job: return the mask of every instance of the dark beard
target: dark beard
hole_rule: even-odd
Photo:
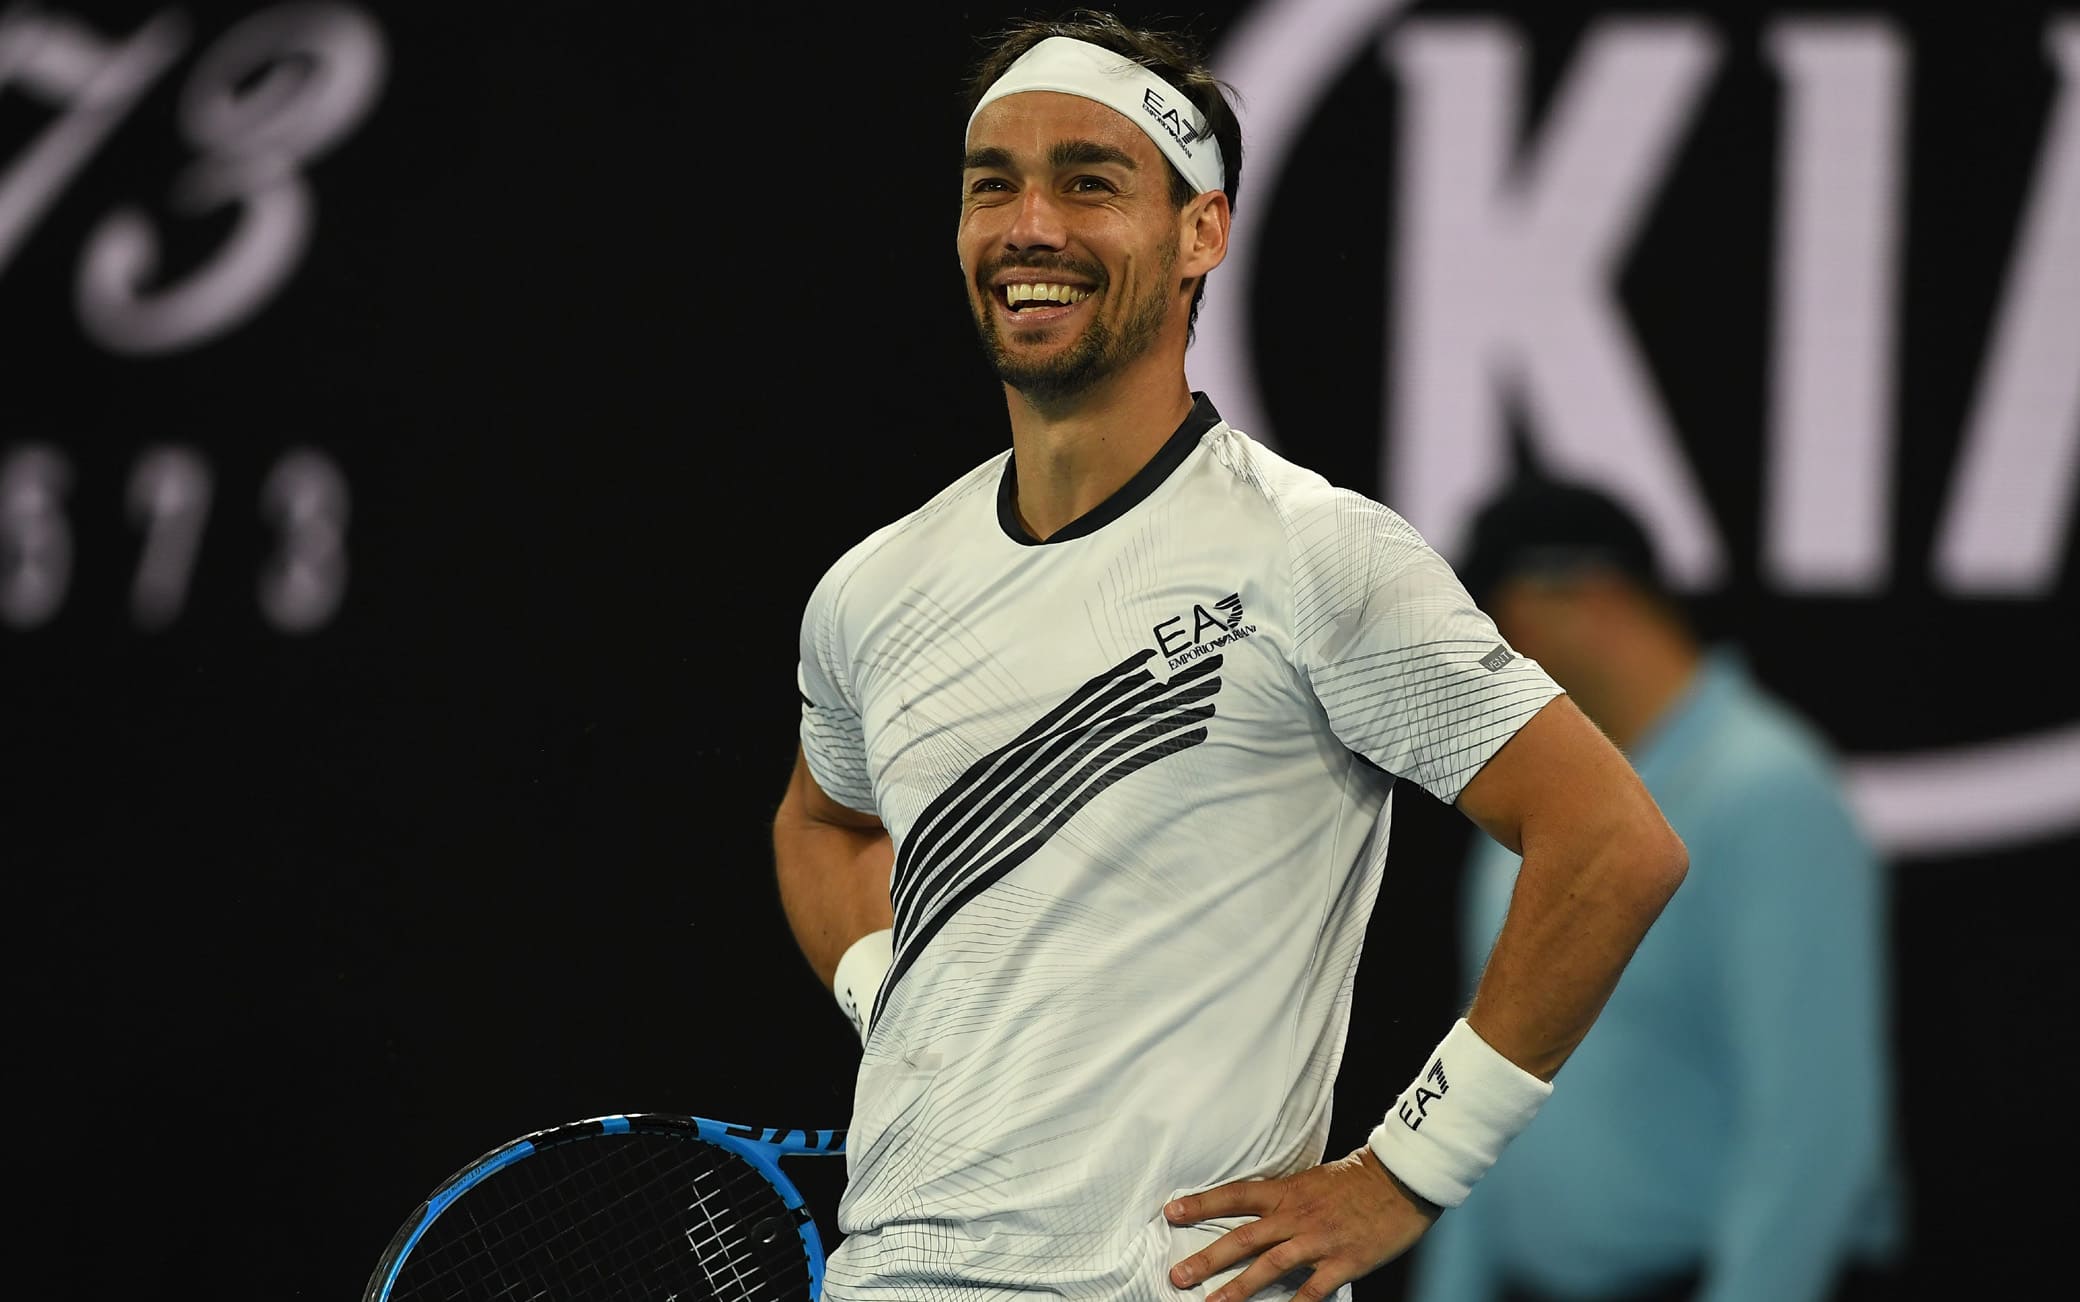
[[[1164,323],[1167,306],[1160,293],[1154,294],[1132,314],[1117,333],[1102,319],[1093,318],[1074,345],[1047,362],[1028,362],[1013,358],[999,333],[991,303],[985,302],[975,319],[984,353],[1001,381],[1022,394],[1031,405],[1043,408],[1061,405],[1083,393],[1152,347]],[[1168,282],[1167,266],[1157,283]]]

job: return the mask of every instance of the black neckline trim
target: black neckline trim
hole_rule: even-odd
[[[1086,536],[1124,515],[1159,487],[1199,443],[1204,434],[1222,419],[1205,393],[1193,391],[1194,404],[1188,415],[1148,463],[1106,500],[1043,540],[1032,537],[1019,519],[1016,508],[1015,453],[1007,459],[997,494],[997,511],[1000,528],[1010,540],[1026,546],[1043,546]]]

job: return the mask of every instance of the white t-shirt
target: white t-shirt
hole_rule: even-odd
[[[801,632],[802,742],[812,776],[837,801],[880,817],[894,840],[895,965],[883,986],[857,1078],[838,1246],[828,1263],[825,1298],[1165,1300],[1205,1295],[1171,1287],[1167,1269],[1240,1221],[1171,1228],[1160,1210],[1176,1194],[1306,1169],[1322,1160],[1355,969],[1386,856],[1390,785],[1405,776],[1448,803],[1513,732],[1560,691],[1536,664],[1511,652],[1441,558],[1397,514],[1287,461],[1225,424],[1202,394],[1192,415],[1148,466],[1109,501],[1042,544],[1017,524],[1007,451],[854,547],[827,572],[809,600]],[[1258,1296],[1286,1298],[1302,1274]]]

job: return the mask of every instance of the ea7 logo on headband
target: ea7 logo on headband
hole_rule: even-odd
[[[1164,99],[1154,88],[1144,90],[1143,103],[1144,109],[1161,124],[1178,143],[1188,158],[1192,157],[1191,143],[1204,139],[1210,129],[1204,124],[1195,126],[1186,122],[1177,109],[1166,106]]]

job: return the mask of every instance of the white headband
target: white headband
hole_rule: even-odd
[[[1081,96],[1111,108],[1139,126],[1198,194],[1224,188],[1225,176],[1221,150],[1209,124],[1185,96],[1152,72],[1123,55],[1097,45],[1059,35],[1042,40],[1025,53],[982,96],[975,111],[1004,96],[1031,91],[1051,91]]]

